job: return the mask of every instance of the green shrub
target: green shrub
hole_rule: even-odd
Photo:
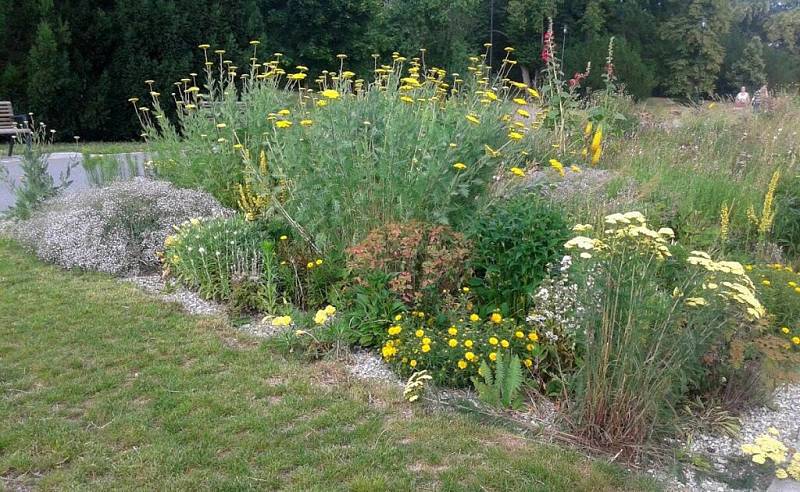
[[[777,242],[791,258],[800,258],[800,175],[787,175],[779,184],[775,195],[776,209],[774,223],[773,236]],[[796,266],[800,269],[800,263]]]
[[[521,361],[517,355],[502,350],[497,352],[494,370],[483,360],[478,371],[479,377],[474,376],[471,378],[480,400],[492,406],[515,409],[521,406],[522,400],[520,391],[523,381],[523,374]]]
[[[390,325],[395,316],[405,310],[405,305],[388,287],[393,276],[382,272],[372,272],[361,278],[359,282],[346,289],[342,296],[344,302],[339,302],[349,319],[350,333],[350,341],[359,345],[366,347],[378,345],[384,341],[386,327]]]
[[[530,305],[530,297],[547,273],[547,266],[559,258],[570,233],[562,214],[558,209],[531,195],[524,195],[499,202],[478,215],[470,226],[468,236],[473,244],[473,253],[469,263],[476,277],[469,283],[477,296],[479,304],[498,308],[508,313],[525,313]]]

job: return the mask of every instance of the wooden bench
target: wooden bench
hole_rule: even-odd
[[[26,135],[26,143],[30,146],[32,135],[30,129],[19,125],[13,111],[13,108],[10,101],[0,101],[0,136],[7,136],[9,139],[9,151],[8,156],[12,155],[15,139]]]

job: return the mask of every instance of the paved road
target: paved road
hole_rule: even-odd
[[[107,166],[95,165],[84,165],[84,157],[82,153],[68,152],[60,152],[47,155],[49,170],[57,184],[69,169],[69,178],[73,183],[67,188],[67,192],[100,185],[115,177],[125,178],[136,175],[142,175],[144,171],[143,166],[145,155],[141,153],[118,154],[104,157],[115,157],[119,166],[115,171]],[[19,157],[5,157],[0,157],[0,167],[6,171],[0,170],[0,213],[13,205],[15,199],[12,187],[18,185],[22,174],[20,166],[21,161]]]

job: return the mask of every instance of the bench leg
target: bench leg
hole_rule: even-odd
[[[8,156],[11,157],[13,152],[14,142],[14,138],[10,138],[9,141],[9,147]]]

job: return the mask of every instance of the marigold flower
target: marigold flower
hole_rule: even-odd
[[[472,313],[469,318],[471,322],[472,321],[475,322],[480,321],[480,316],[474,313]]]
[[[423,329],[417,329],[415,332],[415,336],[418,338],[422,338],[423,337],[425,333]]]
[[[455,326],[451,326],[448,330],[448,334],[452,336],[454,336],[458,334],[458,331],[456,327]]]
[[[459,369],[463,370],[464,369],[468,366],[467,362],[462,359],[460,360],[459,360],[457,364]]]
[[[468,339],[464,341],[464,346],[467,348],[472,348],[474,344],[472,340]]]
[[[431,349],[430,345],[426,344],[424,345],[422,345],[421,349],[423,353],[426,353],[430,351]]]
[[[493,352],[489,354],[489,359],[492,361],[496,361],[497,357],[497,353],[495,352]]]

